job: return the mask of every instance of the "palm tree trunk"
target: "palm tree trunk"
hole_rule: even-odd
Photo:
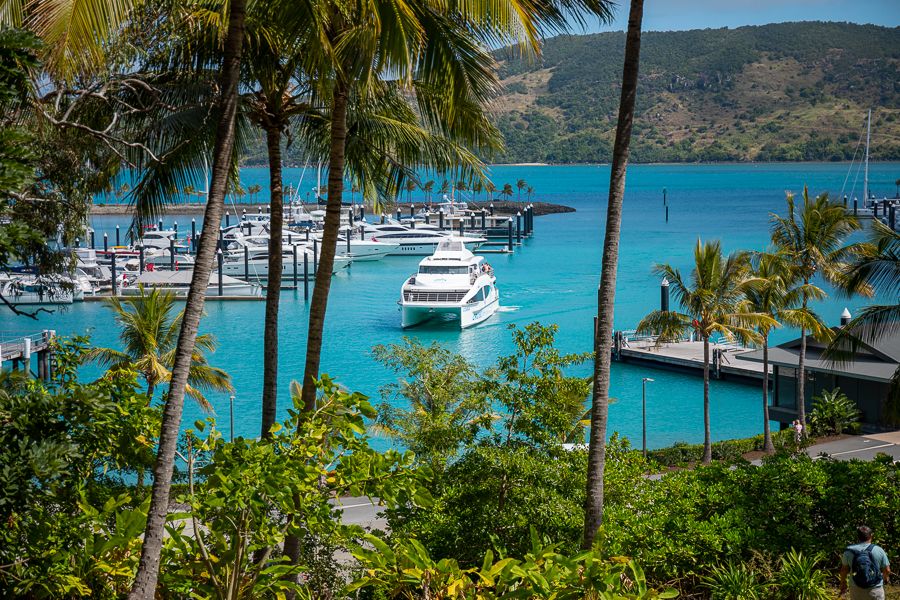
[[[245,16],[245,0],[232,0],[220,79],[222,94],[218,101],[219,115],[213,159],[212,179],[204,217],[203,228],[175,354],[169,392],[163,414],[157,458],[153,471],[153,483],[147,521],[139,565],[129,596],[129,600],[153,600],[156,590],[165,522],[167,517],[176,446],[179,435],[185,391],[206,293],[218,244],[218,230],[224,210],[224,200],[229,177],[233,164],[232,157],[238,101],[238,87]]]
[[[268,275],[264,329],[264,354],[261,437],[268,437],[275,422],[277,411],[278,345],[278,318],[283,265],[282,245],[283,215],[283,201],[281,152],[280,143],[282,130],[276,125],[266,128],[267,145],[270,179],[270,233],[268,257]]]
[[[331,143],[328,171],[328,196],[321,248],[312,300],[310,306],[305,369],[301,394],[304,410],[310,412],[316,409],[316,383],[319,373],[324,326],[340,221],[346,139],[346,115],[348,95],[347,84],[339,78],[336,82],[332,104]],[[297,564],[300,552],[300,539],[295,535],[287,535],[283,551],[292,564]]]
[[[710,464],[712,459],[711,442],[710,411],[709,388],[710,382],[709,361],[709,339],[705,335],[703,340],[704,348],[704,369],[703,373],[704,381],[703,400],[704,404],[703,408],[704,414],[704,451],[702,461],[703,464]]]
[[[807,346],[806,331],[806,327],[801,327],[800,349],[798,358],[797,381],[797,406],[798,418],[802,426],[801,437],[806,437],[805,391],[805,362]],[[803,298],[802,307],[805,313],[808,306],[808,302],[805,292]],[[803,282],[808,285],[808,281]]]
[[[603,518],[605,465],[614,307],[622,210],[630,142],[633,124],[639,65],[643,0],[631,0],[631,4],[626,42],[618,120],[612,161],[601,277],[598,289],[598,316],[594,342],[594,378],[588,457],[587,486],[583,539],[583,548],[591,548]]]
[[[328,196],[318,268],[310,307],[305,368],[301,397],[306,411],[314,410],[316,398],[316,381],[318,377],[326,312],[340,223],[346,137],[347,84],[339,80],[335,86],[332,110],[331,147],[328,170]]]
[[[763,336],[763,389],[762,396],[764,424],[764,452],[771,454],[775,450],[771,435],[768,401],[769,370],[768,349],[768,334]]]

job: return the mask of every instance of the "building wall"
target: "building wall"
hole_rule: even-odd
[[[879,429],[887,426],[884,405],[888,396],[890,384],[861,379],[850,376],[839,376],[832,374],[810,371],[806,372],[805,405],[807,415],[811,412],[813,405],[813,398],[824,392],[839,387],[857,407],[862,412],[860,420],[864,427],[871,429]],[[775,413],[782,415],[791,414],[796,415],[797,406],[796,399],[796,369],[784,367],[775,367],[775,391],[772,406],[786,410]]]

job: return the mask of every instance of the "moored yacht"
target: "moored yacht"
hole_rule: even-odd
[[[389,223],[380,225],[366,225],[363,231],[364,239],[398,244],[397,249],[391,252],[391,254],[428,256],[437,251],[438,247],[441,242],[450,238],[453,233],[428,227],[419,228],[409,227],[395,223]],[[474,251],[487,241],[484,237],[463,237],[453,236],[453,239],[464,245],[466,250]]]
[[[411,327],[434,317],[456,320],[462,329],[485,321],[499,309],[499,295],[493,270],[484,260],[483,256],[476,256],[466,248],[462,240],[451,236],[440,242],[434,254],[422,260],[417,273],[409,278],[402,286],[400,304],[402,313],[401,322],[403,328]]]

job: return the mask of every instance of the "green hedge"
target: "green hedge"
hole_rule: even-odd
[[[674,445],[656,450],[648,451],[648,457],[662,466],[678,466],[701,461],[704,448],[703,444],[690,444],[677,441]],[[712,443],[712,454],[714,460],[732,463],[742,460],[742,455],[749,452],[763,450],[764,436],[760,435],[749,438],[726,440]],[[789,429],[771,433],[776,450],[795,450],[794,432]]]

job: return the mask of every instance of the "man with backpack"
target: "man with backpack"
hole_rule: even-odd
[[[872,543],[873,531],[868,527],[864,525],[857,529],[858,542],[847,547],[841,559],[840,582],[840,594],[844,594],[848,588],[848,573],[850,577],[850,595],[852,600],[885,600],[884,583],[890,574],[889,560],[884,550],[880,547]]]

